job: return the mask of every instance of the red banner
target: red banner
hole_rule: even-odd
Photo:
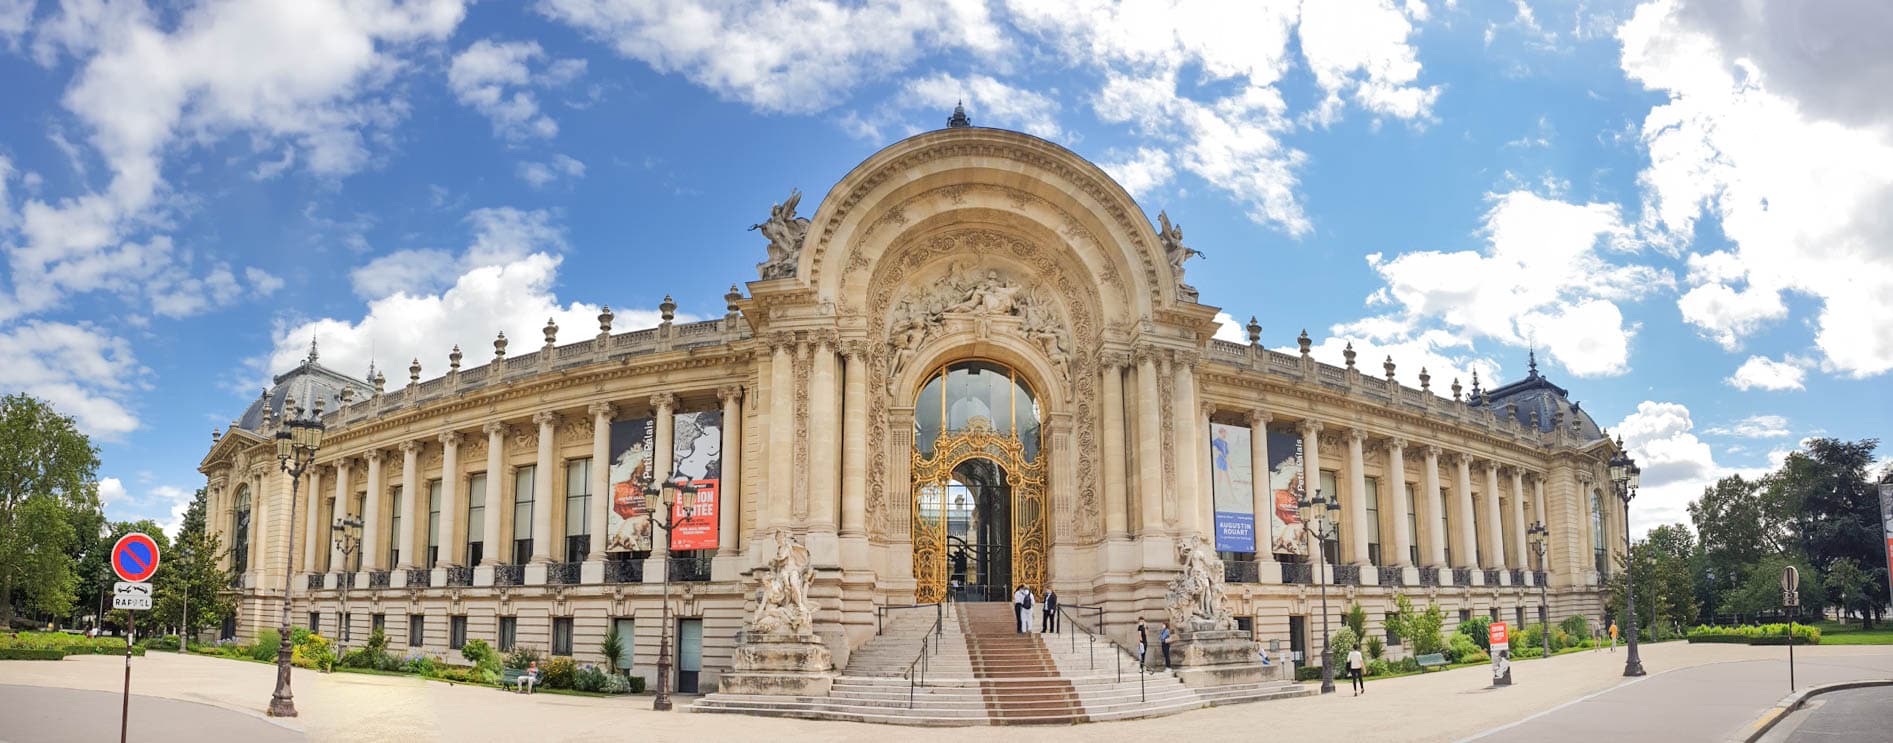
[[[677,526],[670,535],[670,551],[713,549],[718,548],[719,508],[719,480],[696,480],[691,483],[700,489],[692,496],[679,497],[673,504],[673,517]]]

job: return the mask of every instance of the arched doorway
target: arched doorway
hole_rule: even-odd
[[[1043,591],[1047,545],[1045,464],[1040,439],[1042,413],[1031,387],[1009,366],[985,360],[966,360],[946,364],[928,375],[916,399],[913,474],[914,571],[918,581],[916,600],[925,604],[946,599],[1003,600],[1021,583]]]

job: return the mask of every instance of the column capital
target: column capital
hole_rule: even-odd
[[[605,402],[596,402],[591,404],[586,408],[587,414],[595,418],[603,418],[608,419],[616,416],[616,408],[612,404]]]
[[[561,419],[558,413],[551,411],[542,411],[533,415],[531,420],[536,424],[542,427],[558,425]]]
[[[1305,435],[1318,435],[1323,429],[1323,424],[1319,421],[1311,419],[1303,419],[1298,423],[1296,427],[1299,432]]]
[[[370,449],[362,453],[363,459],[370,464],[379,464],[383,455],[383,451],[379,449]]]
[[[486,423],[482,427],[482,431],[490,436],[503,436],[507,429],[507,425],[501,421],[494,421]]]
[[[424,445],[422,441],[411,439],[400,442],[397,446],[402,453],[407,456],[418,456]]]
[[[1430,458],[1437,459],[1443,454],[1443,450],[1438,445],[1428,445],[1422,446],[1422,451],[1424,455]]]
[[[838,349],[842,355],[852,363],[858,362],[866,355],[869,348],[869,343],[862,339],[851,339],[839,341]]]
[[[1133,363],[1140,365],[1148,363],[1154,365],[1162,355],[1160,350],[1147,343],[1134,346],[1130,353]]]
[[[788,352],[792,350],[796,341],[795,333],[791,331],[776,331],[767,337],[766,342],[771,352]]]
[[[660,414],[665,414],[671,412],[675,408],[678,399],[676,395],[668,392],[653,394],[649,399],[649,403],[654,410]]]
[[[457,431],[450,431],[439,434],[438,440],[445,448],[456,448],[462,439],[462,434]]]
[[[1385,439],[1385,445],[1390,452],[1403,452],[1408,446],[1408,442],[1403,438],[1396,436]]]
[[[1253,427],[1260,427],[1264,426],[1273,420],[1273,414],[1260,409],[1254,409],[1248,412],[1248,419]]]
[[[1202,401],[1200,404],[1200,412],[1205,419],[1212,417],[1220,409],[1216,403],[1208,401]]]
[[[1173,365],[1187,369],[1193,369],[1200,362],[1201,355],[1194,351],[1177,349],[1170,352],[1169,356]]]
[[[744,389],[742,385],[726,385],[719,388],[717,392],[719,401],[726,403],[733,402],[741,402],[744,395]]]
[[[1367,436],[1365,430],[1358,427],[1350,427],[1345,430],[1345,438],[1349,443],[1358,445],[1366,440]]]
[[[827,347],[833,349],[839,345],[839,332],[833,329],[823,329],[811,333],[813,343],[816,348]]]
[[[1100,352],[1100,364],[1108,370],[1126,367],[1133,364],[1133,353],[1119,350],[1108,350]]]

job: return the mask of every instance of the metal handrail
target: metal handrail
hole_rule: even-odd
[[[876,635],[884,633],[884,621],[887,612],[891,611],[924,608],[934,608],[936,612],[936,629],[943,623],[943,603],[937,602],[933,603],[894,605],[885,605],[877,607],[877,628]]]
[[[1140,690],[1140,702],[1147,702],[1146,685],[1146,676],[1143,657],[1133,655],[1130,650],[1103,632],[1103,607],[1077,605],[1061,605],[1058,610],[1065,615],[1070,624],[1086,634],[1090,645],[1094,647],[1099,638],[1108,643],[1116,650],[1113,654],[1116,659],[1116,683],[1122,683],[1122,660],[1127,656],[1136,657],[1139,663],[1138,674]],[[1097,617],[1099,628],[1096,632],[1080,623],[1077,617],[1068,612],[1074,611],[1093,611]],[[1091,658],[1092,667],[1095,668],[1095,656],[1093,651]],[[1074,652],[1076,634],[1072,639]]]
[[[929,664],[930,648],[934,653],[938,653],[938,643],[934,642],[936,637],[940,636],[942,630],[943,612],[937,614],[935,624],[922,639],[920,650],[914,661],[910,663],[903,675],[909,680],[909,708],[913,709],[915,702],[916,685],[924,686]]]

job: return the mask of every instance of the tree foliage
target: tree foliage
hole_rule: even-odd
[[[232,573],[221,568],[218,562],[224,551],[220,536],[207,532],[203,516],[206,500],[206,490],[199,488],[181,521],[177,536],[156,578],[157,597],[153,612],[158,621],[169,624],[183,624],[181,628],[188,637],[196,637],[202,629],[218,625],[235,611],[234,601],[219,593],[229,582]]]
[[[1654,633],[1657,627],[1677,629],[1695,624],[1698,612],[1692,564],[1696,552],[1695,539],[1686,528],[1675,523],[1657,527],[1632,546],[1628,562],[1620,555],[1618,559],[1619,569],[1612,574],[1609,585],[1609,608],[1614,616],[1625,617],[1626,570],[1634,570],[1638,627],[1640,631]]]
[[[1416,611],[1411,600],[1405,594],[1396,596],[1396,611],[1388,620],[1389,630],[1406,645],[1409,653],[1413,655],[1423,655],[1439,653],[1444,649],[1445,643],[1440,634],[1445,620],[1443,611],[1438,604],[1429,602],[1426,611]]]
[[[65,616],[74,604],[78,580],[74,570],[73,551],[79,541],[78,527],[99,510],[95,479],[99,461],[96,449],[70,418],[30,395],[14,394],[0,398],[0,630],[11,624],[16,605],[40,613]]]

